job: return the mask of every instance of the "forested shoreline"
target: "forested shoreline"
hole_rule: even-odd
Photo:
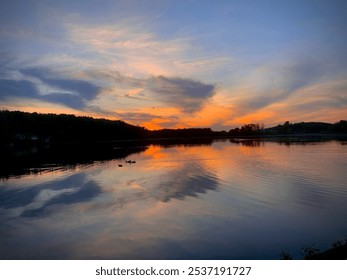
[[[0,113],[0,143],[3,145],[27,144],[34,143],[38,144],[81,142],[113,141],[176,138],[227,137],[262,137],[281,136],[301,134],[347,134],[347,121],[342,120],[333,124],[321,122],[307,122],[295,123],[285,122],[274,127],[266,128],[261,124],[247,124],[239,128],[234,128],[227,131],[214,131],[210,128],[194,128],[149,130],[143,127],[132,125],[120,120],[97,119],[90,117],[81,117],[73,115],[63,114],[47,114],[2,110]]]

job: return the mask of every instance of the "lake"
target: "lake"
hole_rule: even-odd
[[[133,147],[112,145],[113,156],[87,160],[83,160],[68,162],[50,160],[3,176],[0,180],[0,259],[257,259],[279,259],[282,251],[289,252],[294,258],[301,259],[301,247],[314,245],[321,249],[327,249],[335,241],[345,239],[347,235],[347,146],[343,141],[309,142],[291,142],[211,140],[205,143],[167,144],[149,144]]]

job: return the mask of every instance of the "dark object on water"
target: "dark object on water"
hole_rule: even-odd
[[[123,165],[122,164],[118,164],[118,167],[122,167]]]

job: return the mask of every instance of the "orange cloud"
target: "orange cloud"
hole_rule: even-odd
[[[274,113],[269,109],[264,109],[266,110],[261,110],[253,113],[247,114],[243,116],[235,118],[230,121],[230,124],[240,124],[259,123],[263,123],[267,120],[272,119],[270,118],[274,116]]]

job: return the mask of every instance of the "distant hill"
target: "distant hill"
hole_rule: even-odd
[[[343,120],[333,124],[321,122],[309,122],[291,123],[287,121],[283,124],[280,124],[274,127],[266,128],[262,125],[258,124],[249,124],[245,125],[240,128],[231,129],[228,134],[230,137],[245,136],[278,136],[308,134],[347,134],[347,121]]]
[[[347,133],[347,121],[341,120],[341,121],[333,124],[321,122],[311,122],[289,123],[288,121],[283,124],[270,128],[264,129],[263,133],[268,134],[320,134],[343,133]]]

